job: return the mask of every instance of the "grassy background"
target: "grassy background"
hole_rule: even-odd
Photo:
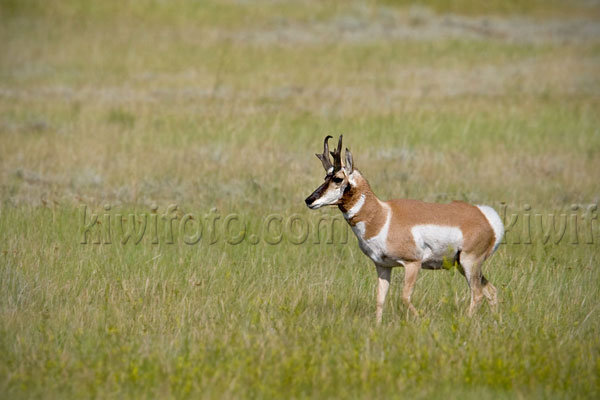
[[[404,272],[396,270],[382,328],[374,328],[374,269],[351,237],[348,244],[226,244],[176,244],[80,245],[78,206],[85,204],[98,213],[105,202],[113,205],[113,212],[148,212],[153,203],[162,211],[174,202],[184,211],[202,215],[215,206],[221,215],[237,211],[255,228],[268,213],[299,214],[314,223],[320,215],[338,215],[336,210],[309,212],[302,201],[320,182],[323,172],[315,156],[326,133],[343,133],[358,166],[381,198],[408,197],[436,201],[459,199],[519,210],[529,203],[535,212],[548,213],[600,202],[600,123],[600,8],[593,2],[419,2],[294,2],[196,1],[0,1],[0,282],[0,393],[7,397],[376,397],[465,398],[600,397],[598,230],[595,244],[504,245],[485,266],[486,276],[499,288],[500,314],[492,315],[485,305],[474,319],[465,318],[469,290],[456,271],[422,272],[413,299],[422,316],[417,320],[408,317],[397,294]]]

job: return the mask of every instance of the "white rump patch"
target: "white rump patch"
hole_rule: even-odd
[[[351,208],[347,213],[344,213],[344,217],[347,219],[350,219],[356,215],[364,205],[366,196],[362,194],[359,199]]]
[[[504,232],[504,226],[502,221],[500,217],[494,209],[488,206],[484,205],[476,205],[484,215],[492,228],[495,236],[495,240],[494,247],[492,252],[496,251],[502,239]]]
[[[452,257],[462,248],[463,242],[463,235],[461,230],[457,227],[445,226],[430,224],[418,225],[412,227],[411,232],[416,246],[417,252],[423,263],[432,262],[440,262],[445,258]]]

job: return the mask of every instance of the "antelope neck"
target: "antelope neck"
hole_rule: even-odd
[[[339,209],[343,212],[344,216],[350,225],[353,226],[362,221],[366,223],[372,222],[376,223],[387,217],[387,211],[383,206],[381,202],[373,192],[368,183],[358,172],[353,173],[357,175],[355,185],[352,185],[343,196],[339,205]]]

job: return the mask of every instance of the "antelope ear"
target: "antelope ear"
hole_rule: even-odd
[[[344,168],[348,175],[350,175],[353,171],[353,160],[351,152],[346,147],[345,159],[345,163]]]

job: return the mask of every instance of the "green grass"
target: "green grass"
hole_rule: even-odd
[[[469,293],[463,277],[455,271],[423,271],[418,282],[414,301],[423,316],[419,319],[408,318],[396,293],[403,273],[395,272],[392,293],[382,328],[373,327],[374,272],[351,239],[350,244],[252,245],[245,241],[235,246],[223,242],[187,246],[179,240],[173,245],[151,245],[147,239],[138,244],[81,245],[78,214],[67,209],[3,209],[1,230],[3,234],[2,367],[5,394],[40,397],[49,395],[151,396],[197,394],[208,396],[281,396],[348,397],[397,396],[440,397],[450,393],[469,397],[556,396],[598,396],[598,277],[597,246],[510,246],[502,248],[486,266],[486,275],[500,288],[500,314],[494,315],[484,306],[473,320],[465,316]]]
[[[498,287],[501,304],[496,315],[484,305],[473,319],[466,318],[470,292],[458,271],[422,271],[413,298],[421,318],[409,317],[399,298],[403,270],[395,269],[382,327],[375,327],[375,270],[351,236],[346,244],[338,231],[334,244],[314,243],[314,227],[320,217],[340,216],[337,210],[308,211],[302,201],[322,181],[323,171],[313,153],[320,151],[324,134],[342,133],[358,167],[382,198],[407,197],[436,201],[459,199],[517,212],[530,203],[533,213],[568,213],[572,204],[584,206],[600,202],[600,113],[599,39],[576,28],[598,24],[598,7],[588,2],[438,2],[414,7],[404,2],[266,2],[260,6],[245,2],[77,1],[0,1],[0,311],[0,391],[6,398],[185,398],[598,398],[600,394],[600,321],[599,224],[594,220],[594,243],[570,244],[570,232],[562,243],[506,244],[484,265],[485,276]],[[160,244],[152,244],[149,234],[138,244],[122,244],[113,218],[113,244],[81,244],[80,205],[101,214],[105,203],[112,204],[111,214],[148,213],[155,203],[161,215],[170,204],[179,205],[178,219],[188,212],[201,217],[214,207],[221,216],[238,212],[250,229],[241,244],[210,243],[207,230],[197,245],[186,245],[176,228],[174,244],[167,244],[163,222],[159,224]],[[294,246],[287,235],[279,245],[247,240],[273,212],[287,218],[296,213],[311,223],[309,241]],[[523,34],[513,38],[459,29],[450,37],[443,17],[448,13],[478,26],[504,29],[494,17]],[[403,23],[415,30],[410,37],[390,35]],[[528,28],[534,23],[542,31],[557,22],[562,27],[547,35]]]

